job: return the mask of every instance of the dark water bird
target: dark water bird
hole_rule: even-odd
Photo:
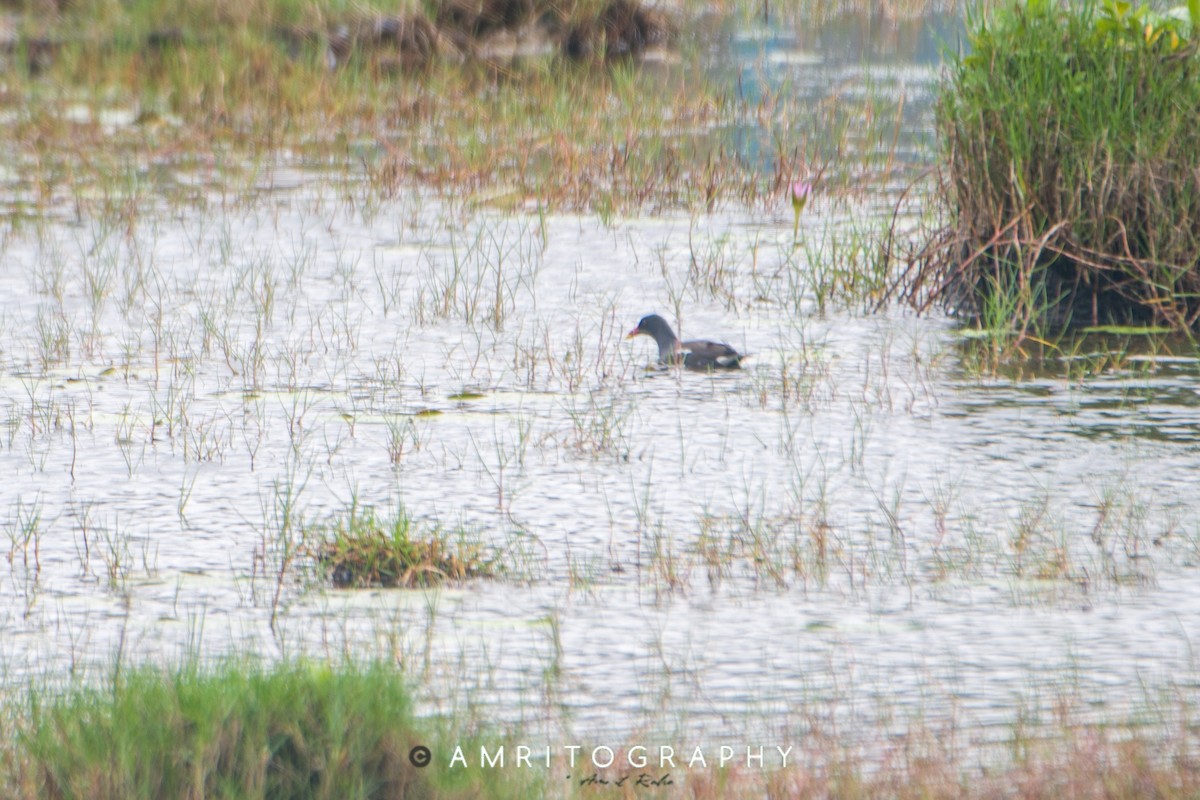
[[[627,334],[627,338],[643,335],[651,336],[657,343],[659,350],[659,361],[664,364],[675,365],[680,364],[686,368],[699,371],[740,368],[740,361],[747,355],[741,354],[727,344],[708,340],[698,340],[680,341],[667,321],[656,313],[642,318],[636,327]]]

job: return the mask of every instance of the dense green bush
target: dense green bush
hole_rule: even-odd
[[[991,329],[1024,333],[1072,324],[1141,323],[1191,330],[1200,329],[1200,62],[1187,8],[1166,16],[1118,2],[1069,8],[1037,0],[1011,5],[969,22],[968,50],[952,57],[937,109],[937,126],[943,150],[941,171],[944,224],[922,247],[905,278],[905,292],[919,306],[939,302]]]

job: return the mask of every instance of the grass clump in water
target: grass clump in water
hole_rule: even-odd
[[[77,688],[47,700],[31,691],[30,710],[21,726],[16,753],[19,789],[13,797],[148,798],[365,798],[442,796],[430,784],[430,776],[411,765],[410,749],[426,740],[414,722],[410,692],[395,670],[381,665],[333,668],[304,663],[283,664],[268,670],[236,662],[208,672],[189,665],[173,673],[147,667],[123,673],[111,688]]]
[[[370,508],[362,508],[354,503],[346,515],[311,531],[318,541],[306,548],[337,587],[418,587],[434,585],[444,581],[495,576],[497,563],[487,555],[482,544],[471,540],[462,532],[452,536],[439,528],[426,532],[419,531],[413,520],[402,509],[389,519],[382,519]]]
[[[1164,325],[1176,330],[1200,330],[1200,125],[1200,65],[1195,28],[1177,16],[1159,17],[1114,0],[1065,10],[1049,0],[1012,4],[972,24],[969,53],[952,57],[936,113],[943,151],[941,175],[947,222],[919,249],[902,281],[908,299],[922,308],[938,302],[978,321],[985,329],[1029,334],[1079,324],[1124,323]]]

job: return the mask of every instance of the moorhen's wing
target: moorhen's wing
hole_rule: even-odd
[[[743,355],[727,344],[708,340],[690,340],[681,343],[681,347],[685,352],[685,365],[698,368],[738,368]]]

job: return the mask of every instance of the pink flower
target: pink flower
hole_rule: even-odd
[[[804,181],[802,182],[796,182],[791,185],[792,205],[797,215],[803,210],[811,194],[812,186],[810,182]]]

